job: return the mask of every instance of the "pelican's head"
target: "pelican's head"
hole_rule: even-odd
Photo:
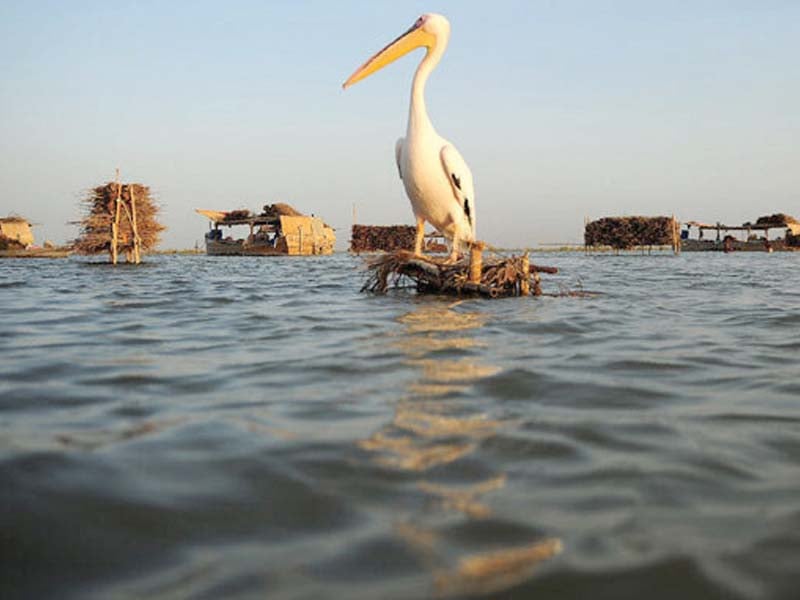
[[[343,85],[345,89],[384,67],[413,50],[420,47],[426,47],[428,52],[437,47],[445,45],[449,37],[450,27],[449,21],[442,15],[430,13],[420,16],[408,30],[369,59],[362,66],[357,69]]]

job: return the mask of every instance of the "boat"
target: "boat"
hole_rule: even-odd
[[[195,211],[209,219],[209,230],[205,235],[206,255],[221,256],[231,255],[240,256],[317,255],[333,254],[335,239],[334,230],[318,217],[303,215],[287,204],[278,203],[264,206],[262,213],[255,214],[248,210],[220,211],[199,209]],[[224,231],[224,227],[246,227],[250,230],[246,237],[237,238]]]
[[[0,258],[45,258],[49,259],[60,258],[66,258],[72,254],[72,249],[63,247],[59,248],[37,247],[31,247],[23,249],[0,250]]]

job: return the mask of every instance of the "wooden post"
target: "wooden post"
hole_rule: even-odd
[[[542,296],[541,283],[541,278],[538,271],[536,269],[533,274],[534,284],[534,296]]]
[[[530,268],[529,253],[527,252],[523,255],[522,259],[523,277],[520,283],[520,296],[530,296]]]
[[[118,241],[120,216],[121,194],[122,188],[120,180],[119,168],[117,168],[116,172],[117,194],[115,202],[115,212],[114,219],[112,223],[112,235],[111,252],[112,264],[115,265],[118,263]]]
[[[584,228],[583,232],[584,242],[584,255],[588,255],[589,252],[588,247],[586,241],[586,228],[589,222],[589,218],[588,216],[584,216]]]
[[[299,247],[298,254],[303,255],[303,234],[302,225],[300,225],[299,227],[298,225],[299,241]]]
[[[480,284],[482,277],[482,253],[485,248],[485,244],[482,242],[473,242],[470,247],[469,283]]]
[[[131,219],[133,238],[133,262],[136,264],[140,264],[141,260],[141,241],[138,232],[136,203],[135,199],[134,184],[129,185]]]
[[[680,254],[681,248],[680,236],[678,224],[673,213],[672,218],[672,229],[673,251],[675,255]]]

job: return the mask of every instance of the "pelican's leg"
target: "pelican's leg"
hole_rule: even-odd
[[[460,254],[459,250],[460,242],[460,229],[457,223],[454,226],[452,242],[451,250],[450,254],[447,259],[446,262],[450,264],[458,262]]]
[[[424,229],[425,224],[425,220],[421,217],[417,216],[416,221],[417,228],[416,232],[415,247],[414,253],[419,256],[423,256]]]

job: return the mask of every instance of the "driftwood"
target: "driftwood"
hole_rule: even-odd
[[[479,243],[472,247],[471,260],[450,264],[415,255],[411,252],[402,250],[377,257],[368,262],[369,276],[361,290],[377,293],[384,293],[391,287],[400,287],[405,279],[415,283],[417,292],[453,295],[475,295],[490,298],[530,295],[542,295],[540,273],[558,273],[558,268],[531,264],[527,254],[520,256],[502,257],[486,261],[482,255],[483,247]]]

